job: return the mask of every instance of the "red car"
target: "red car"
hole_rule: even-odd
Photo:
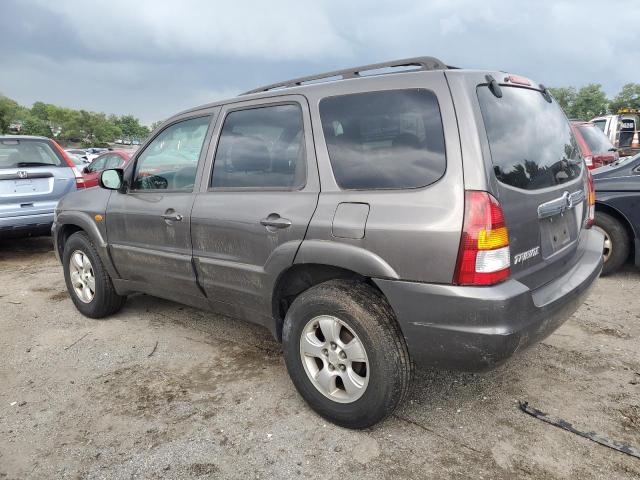
[[[619,156],[615,148],[602,130],[592,123],[583,121],[571,121],[571,125],[582,154],[585,160],[588,169],[594,169],[614,162],[618,160]]]
[[[98,186],[99,176],[102,171],[106,169],[118,168],[122,168],[127,164],[130,159],[130,155],[128,152],[119,150],[112,150],[104,153],[95,158],[93,161],[82,170],[82,175],[84,179],[84,183],[86,188]]]

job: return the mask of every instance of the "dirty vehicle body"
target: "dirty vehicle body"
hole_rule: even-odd
[[[104,170],[100,188],[69,196],[59,206],[54,231],[56,250],[63,263],[68,289],[77,308],[88,316],[101,317],[119,310],[127,294],[141,292],[261,323],[282,341],[286,364],[296,388],[315,411],[341,425],[357,428],[370,426],[391,413],[408,391],[414,363],[471,370],[493,367],[521,349],[549,335],[575,311],[600,272],[603,236],[589,227],[593,211],[589,177],[565,116],[546,90],[521,77],[449,68],[430,56],[333,72],[265,87],[232,99],[188,110],[166,121],[143,145],[124,170]],[[365,76],[364,71],[400,67],[413,70]],[[535,129],[539,122],[553,128]]]
[[[603,274],[613,273],[625,263],[631,255],[636,266],[640,266],[640,153],[630,160],[606,166],[592,171],[596,193],[596,206],[595,227],[603,232],[605,238],[603,254],[604,261]]]
[[[56,205],[60,198],[70,191],[76,190],[76,176],[77,170],[68,155],[52,140],[44,137],[9,135],[0,137],[0,238],[11,236],[46,235],[50,234]]]

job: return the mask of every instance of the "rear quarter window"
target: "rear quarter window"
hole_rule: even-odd
[[[604,133],[595,125],[581,125],[577,127],[592,153],[605,153],[611,150],[614,147]]]
[[[361,190],[382,189],[403,189],[423,187],[433,183],[443,176],[446,168],[445,146],[442,120],[436,96],[433,92],[422,89],[407,89],[353,94],[325,98],[320,101],[320,114],[325,138],[334,176],[340,188]]]
[[[583,162],[568,121],[554,99],[551,104],[546,101],[541,92],[531,89],[506,86],[501,87],[503,96],[499,98],[492,93],[487,86],[481,86],[476,89],[490,149],[494,172],[497,179],[504,184],[527,190],[540,189],[568,182],[580,176]]]

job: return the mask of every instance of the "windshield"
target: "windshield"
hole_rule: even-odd
[[[589,148],[593,154],[604,153],[613,150],[613,146],[607,137],[600,129],[595,126],[589,125],[579,125],[578,128]]]
[[[569,124],[564,114],[555,101],[547,102],[540,91],[524,88],[502,86],[502,98],[496,97],[486,85],[477,88],[477,93],[486,130],[495,174],[499,181],[508,185],[527,190],[539,189],[565,183],[578,177],[581,172],[582,160]]]
[[[61,166],[61,161],[48,144],[47,142],[30,140],[2,140],[0,143],[0,168],[14,168],[34,166]]]

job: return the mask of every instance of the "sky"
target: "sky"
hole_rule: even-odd
[[[538,0],[534,1],[462,0],[411,1],[321,0],[218,1],[214,0],[0,0],[0,93],[29,106],[36,100],[68,107],[117,114],[132,114],[149,124],[187,108],[233,96],[263,84],[346,67],[422,55],[438,57],[447,64],[465,68],[501,70],[524,75],[548,86],[579,86],[599,82],[611,97],[626,83],[640,81],[640,0]]]

